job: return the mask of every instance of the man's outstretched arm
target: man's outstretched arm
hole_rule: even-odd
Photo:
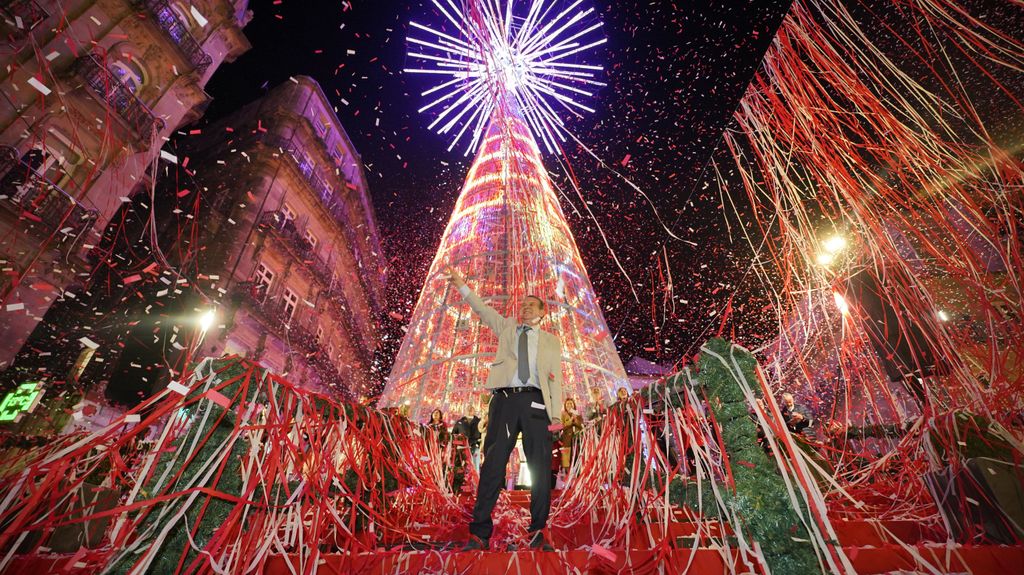
[[[446,266],[445,271],[448,276],[449,281],[456,287],[482,321],[496,333],[500,333],[504,326],[506,318],[496,310],[487,304],[474,292],[469,288],[461,274],[451,266]]]

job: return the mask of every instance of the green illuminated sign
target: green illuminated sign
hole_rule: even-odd
[[[37,405],[45,390],[44,390],[41,382],[31,382],[22,384],[14,390],[8,393],[0,404],[0,423],[7,422],[17,422],[26,413],[30,413]]]

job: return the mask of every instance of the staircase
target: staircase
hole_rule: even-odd
[[[642,520],[632,522],[624,544],[602,547],[604,517],[597,515],[571,526],[551,526],[548,535],[555,552],[532,551],[526,548],[526,533],[502,537],[502,521],[496,521],[496,533],[489,551],[462,552],[457,549],[469,537],[466,524],[455,525],[450,533],[412,532],[424,541],[412,544],[381,536],[385,546],[368,553],[323,552],[317,560],[317,573],[458,573],[468,575],[514,574],[518,575],[638,573],[766,573],[762,566],[745,563],[729,526],[713,522],[697,522],[693,510],[674,507],[666,525],[661,510],[653,510]],[[912,521],[850,521],[832,521],[845,553],[857,573],[930,572],[916,558],[923,559],[940,573],[971,573],[975,575],[1018,573],[1024,569],[1024,547],[946,544],[944,534]],[[528,518],[529,491],[503,492],[495,515],[511,512]],[[268,563],[265,573],[272,575],[302,572],[298,554],[276,555]],[[462,498],[467,513],[472,506],[472,495]],[[553,507],[557,507],[559,492],[553,492]],[[723,541],[731,546],[727,549],[722,546]]]

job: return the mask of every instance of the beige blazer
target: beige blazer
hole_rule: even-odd
[[[485,388],[494,389],[507,386],[518,370],[518,348],[516,334],[518,322],[515,318],[505,317],[486,303],[471,289],[465,299],[480,318],[498,337],[498,345],[496,354],[490,366]],[[553,422],[561,422],[563,377],[562,370],[561,344],[558,337],[543,330],[538,330],[537,367],[540,385],[549,419]]]

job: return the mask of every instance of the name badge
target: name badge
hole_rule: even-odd
[[[535,402],[531,402],[531,407],[537,409],[544,410],[546,409],[545,405]]]

